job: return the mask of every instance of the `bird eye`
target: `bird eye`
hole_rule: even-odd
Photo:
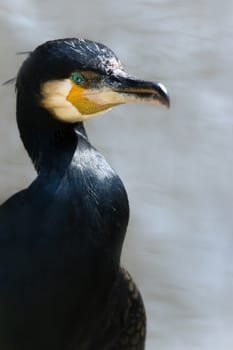
[[[72,72],[71,79],[77,84],[82,84],[85,80],[82,75],[76,72],[74,72],[73,74]]]

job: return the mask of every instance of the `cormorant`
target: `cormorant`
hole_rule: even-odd
[[[36,48],[23,63],[16,80],[17,100],[17,123],[23,143],[37,171],[38,175],[28,188],[17,193],[0,206],[0,350],[144,350],[146,326],[146,318],[142,299],[136,286],[127,271],[120,267],[120,256],[128,222],[129,212],[127,195],[123,183],[101,154],[90,144],[83,125],[83,121],[114,106],[128,102],[148,102],[169,105],[168,93],[162,84],[138,80],[126,74],[120,62],[113,52],[104,45],[87,40],[74,38],[49,41]]]

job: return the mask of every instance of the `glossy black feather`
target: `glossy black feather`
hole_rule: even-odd
[[[36,49],[25,62],[17,78],[17,120],[22,140],[38,172],[38,176],[29,187],[13,196],[0,206],[0,350],[114,350],[129,349],[142,350],[144,346],[144,334],[136,320],[135,312],[140,309],[142,319],[140,325],[145,328],[145,318],[142,300],[139,294],[131,294],[129,279],[120,267],[120,257],[129,215],[127,194],[119,177],[106,161],[90,144],[82,124],[70,125],[55,120],[39,103],[40,96],[39,89],[43,81],[65,77],[75,67],[104,71],[103,63],[106,55],[99,59],[93,50],[100,52],[107,51],[107,56],[113,56],[111,51],[99,44],[74,39],[50,42]],[[131,339],[127,332],[131,326],[130,319],[135,319],[135,332],[131,332]],[[137,341],[133,337],[136,333],[141,334]]]

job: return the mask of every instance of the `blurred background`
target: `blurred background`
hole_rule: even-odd
[[[15,52],[31,50],[46,40],[64,37],[83,37],[101,42],[109,46],[119,57],[128,72],[140,78],[162,81],[167,87],[171,97],[171,110],[145,105],[131,105],[118,107],[106,115],[87,122],[86,127],[93,144],[102,152],[121,177],[127,189],[131,206],[131,218],[122,258],[122,263],[133,275],[144,297],[148,318],[147,350],[233,349],[233,184],[233,110],[232,91],[233,23],[233,0],[224,0],[224,7],[220,0],[119,0],[115,1],[103,0],[68,0],[64,1],[34,0],[0,0],[0,83],[14,76],[25,57]],[[35,178],[35,173],[19,139],[15,118],[15,98],[14,85],[0,86],[1,113],[0,120],[0,202],[29,184]]]

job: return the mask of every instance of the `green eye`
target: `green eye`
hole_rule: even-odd
[[[73,74],[72,72],[71,79],[77,84],[82,84],[84,81],[84,79],[82,75],[76,72],[74,72]]]

